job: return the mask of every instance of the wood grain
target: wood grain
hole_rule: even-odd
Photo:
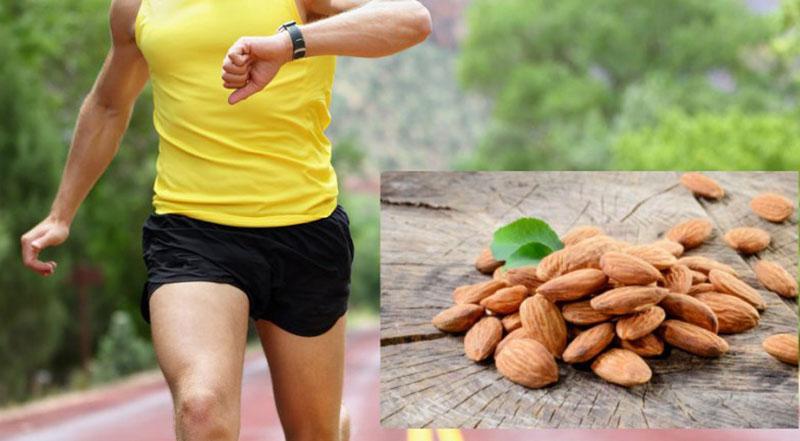
[[[797,304],[760,288],[768,306],[756,330],[726,338],[733,350],[721,359],[706,360],[674,349],[668,356],[648,361],[654,373],[651,383],[627,390],[601,381],[586,368],[561,365],[561,379],[555,386],[540,390],[525,389],[502,378],[490,362],[476,364],[463,357],[463,337],[442,334],[430,324],[431,317],[451,304],[453,287],[487,279],[473,268],[475,256],[490,242],[493,229],[525,215],[546,219],[560,235],[577,225],[596,224],[616,238],[634,242],[652,241],[677,222],[692,217],[708,217],[716,227],[711,242],[689,253],[711,256],[736,268],[750,284],[759,288],[751,267],[759,257],[773,260],[797,274],[797,214],[784,224],[771,224],[755,216],[749,209],[750,198],[762,191],[775,191],[797,201],[797,173],[708,173],[726,189],[727,196],[717,203],[696,198],[678,183],[679,172],[628,173],[616,172],[391,172],[381,175],[381,423],[388,427],[474,427],[478,428],[569,427],[613,428],[728,427],[798,428],[798,369],[773,360],[759,347],[764,337],[779,332],[797,332]],[[758,226],[772,233],[771,247],[756,256],[742,257],[722,242],[723,231],[736,226]]]

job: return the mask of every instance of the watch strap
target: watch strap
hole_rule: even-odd
[[[279,31],[284,30],[289,34],[293,48],[292,59],[294,60],[302,58],[306,55],[306,48],[304,38],[300,29],[295,21],[290,21],[279,26]]]

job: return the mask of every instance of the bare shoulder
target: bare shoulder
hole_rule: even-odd
[[[142,0],[112,0],[109,13],[109,18],[112,37],[115,44],[120,43],[129,43],[135,41],[135,22]]]

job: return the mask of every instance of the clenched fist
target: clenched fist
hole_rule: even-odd
[[[292,42],[287,32],[282,32],[275,35],[264,37],[243,37],[236,41],[228,51],[222,66],[222,73],[223,87],[236,90],[228,98],[229,105],[243,100],[266,87],[277,74],[281,66],[292,59]]]

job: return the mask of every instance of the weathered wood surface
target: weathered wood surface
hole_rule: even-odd
[[[713,240],[689,254],[709,255],[736,268],[752,286],[758,286],[750,266],[759,258],[775,260],[795,274],[797,267],[797,214],[785,224],[771,224],[756,217],[748,208],[751,197],[764,190],[776,191],[797,201],[797,173],[709,173],[725,187],[728,194],[720,203],[698,200],[678,183],[679,173],[555,172],[437,173],[393,172],[382,175],[381,238],[381,417],[384,427],[643,427],[798,427],[798,369],[778,362],[762,351],[761,343],[766,336],[780,332],[798,332],[797,305],[763,289],[759,290],[769,304],[757,329],[727,338],[732,351],[719,359],[702,359],[674,349],[669,356],[648,361],[655,375],[648,385],[627,389],[605,383],[588,370],[561,365],[561,379],[555,386],[540,390],[525,389],[502,378],[491,363],[476,364],[463,357],[462,336],[443,335],[430,325],[430,318],[450,304],[453,287],[486,279],[472,267],[477,253],[490,242],[492,230],[521,216],[535,216],[547,220],[560,235],[581,223],[598,225],[614,237],[633,242],[652,241],[677,222],[690,217],[708,217],[716,226]],[[725,246],[721,236],[728,228],[747,225],[761,226],[772,234],[773,244],[757,256],[744,258]]]

